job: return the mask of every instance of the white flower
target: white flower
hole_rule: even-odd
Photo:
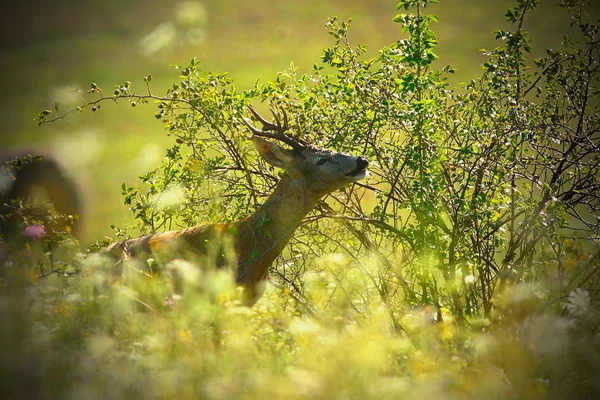
[[[585,289],[577,288],[569,294],[567,301],[563,305],[564,309],[566,309],[569,314],[576,316],[583,316],[587,312],[590,305],[590,298],[589,294]]]

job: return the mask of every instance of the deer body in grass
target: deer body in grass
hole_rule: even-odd
[[[267,122],[251,106],[249,108],[256,119],[262,123],[263,129],[258,129],[251,124],[249,118],[243,121],[253,133],[252,141],[262,158],[271,165],[283,169],[283,175],[275,190],[258,210],[244,219],[233,223],[221,223],[197,226],[181,230],[150,234],[113,244],[107,250],[114,254],[132,256],[170,250],[183,245],[188,250],[201,254],[212,253],[218,268],[233,261],[235,282],[244,288],[244,304],[253,305],[261,297],[267,278],[268,268],[281,253],[304,217],[314,208],[320,198],[366,176],[368,163],[365,158],[339,153],[309,144],[288,134],[288,120],[284,111],[282,118],[271,108],[276,123]],[[224,246],[231,246],[234,260],[228,260],[224,253]],[[286,143],[290,148],[282,147],[274,141]]]

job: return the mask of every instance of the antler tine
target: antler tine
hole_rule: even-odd
[[[262,123],[263,127],[263,131],[267,131],[272,130],[276,131],[279,129],[279,125],[276,125],[266,120],[250,105],[248,107],[251,112],[257,120],[258,120]]]
[[[286,129],[284,130],[289,130],[288,119],[287,114],[283,108],[281,108],[282,113],[283,117],[283,127]]]
[[[243,118],[243,121],[246,126],[255,134],[259,136],[266,136],[270,137],[273,136],[266,131],[260,130],[253,126],[251,123],[249,118]]]
[[[250,104],[248,107],[251,112],[263,125],[263,129],[259,130],[251,124],[249,119],[244,118],[244,123],[255,135],[280,140],[289,145],[296,150],[301,150],[307,145],[302,141],[285,134],[285,131],[289,130],[288,119],[287,115],[284,109],[280,108],[283,115],[283,125],[275,108],[271,106],[270,110],[275,120],[276,124],[266,121]],[[274,131],[274,133],[270,133],[269,131]]]
[[[291,136],[283,134],[287,131],[290,130],[289,125],[289,120],[286,112],[284,108],[280,106],[281,113],[283,116],[283,124],[281,124],[280,119],[278,114],[275,110],[274,107],[270,107],[271,112],[273,115],[279,128],[281,133],[292,140],[298,143],[302,147],[307,146],[307,142],[304,141],[298,138],[295,138]]]
[[[273,106],[272,107],[271,105],[270,110],[275,119],[279,131],[284,132],[290,129],[288,123],[288,119],[287,114],[284,108],[280,107],[281,114],[283,115],[283,124],[282,124],[280,119],[279,114]]]

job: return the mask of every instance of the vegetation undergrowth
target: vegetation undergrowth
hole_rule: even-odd
[[[452,66],[437,67],[436,36],[429,26],[438,18],[425,12],[432,0],[405,0],[397,4],[401,37],[368,59],[365,45],[352,45],[348,36],[349,23],[331,17],[326,26],[334,41],[308,75],[299,75],[293,64],[271,81],[240,92],[227,74],[204,72],[196,59],[179,68],[182,77],[162,97],[151,92],[151,75],[144,78],[146,89],[137,93],[128,81],[109,91],[92,84],[78,110],[99,112],[112,101],[136,107],[149,102],[157,102],[156,117],[174,140],[161,165],[141,176],[142,186],[122,185],[125,203],[137,217],[138,227],[115,228],[116,236],[184,227],[204,222],[236,221],[256,209],[272,191],[279,177],[252,152],[242,120],[248,105],[263,103],[286,109],[293,133],[306,141],[337,150],[364,155],[371,160],[371,178],[326,197],[301,225],[284,253],[271,268],[269,291],[253,309],[241,308],[227,272],[197,269],[203,260],[175,260],[189,288],[182,298],[169,293],[169,274],[151,274],[155,260],[123,262],[123,274],[116,276],[114,262],[95,250],[82,253],[65,232],[40,232],[46,222],[29,218],[18,241],[5,238],[2,249],[2,382],[0,390],[21,398],[153,398],[258,398],[265,395],[286,398],[595,398],[600,392],[596,377],[600,371],[598,242],[600,186],[598,95],[599,64],[598,24],[585,13],[590,2],[573,0],[561,4],[578,32],[543,57],[530,61],[531,43],[525,30],[527,18],[534,18],[538,0],[518,0],[505,16],[515,29],[495,31],[499,46],[484,52],[488,59],[479,77],[455,89],[446,82]],[[63,118],[57,111],[45,110],[38,116],[41,125]]]

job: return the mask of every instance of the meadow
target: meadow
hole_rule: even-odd
[[[373,398],[472,399],[594,399],[600,394],[600,313],[598,309],[600,206],[599,124],[600,48],[597,9],[587,1],[543,2],[532,0],[488,2],[440,0],[295,2],[129,1],[40,3],[36,14],[17,8],[2,40],[2,149],[34,148],[59,158],[85,195],[84,232],[78,240],[56,222],[62,219],[45,203],[47,221],[26,212],[32,204],[17,199],[23,222],[18,238],[0,238],[0,394],[6,398],[220,398],[365,399]],[[291,130],[298,139],[369,159],[370,176],[329,194],[301,221],[288,245],[270,268],[266,292],[256,305],[244,308],[230,268],[212,268],[215,261],[198,255],[163,260],[160,255],[117,261],[101,250],[114,240],[205,223],[237,221],[257,209],[283,177],[257,156],[244,121],[250,104],[266,116],[269,104],[289,114]],[[172,290],[175,279],[184,291]]]

